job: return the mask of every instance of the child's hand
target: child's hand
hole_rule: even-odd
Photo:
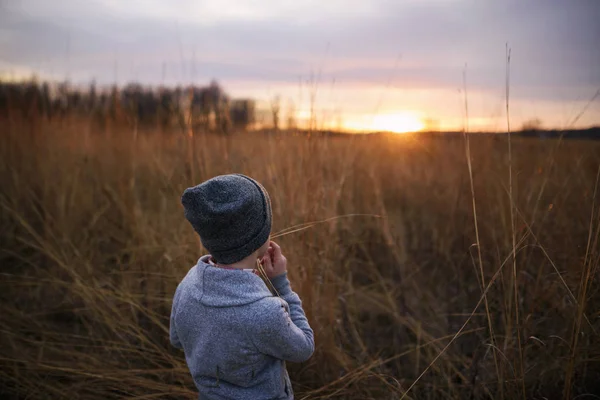
[[[281,249],[279,245],[272,241],[271,241],[268,249],[265,255],[262,260],[262,264],[268,278],[271,279],[283,274],[287,271],[287,260],[283,254]]]

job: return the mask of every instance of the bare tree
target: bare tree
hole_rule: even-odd
[[[294,102],[290,99],[288,102],[287,113],[287,129],[290,130],[294,130],[297,128],[296,111]]]
[[[251,99],[236,99],[231,102],[230,107],[230,114],[231,122],[234,127],[238,129],[247,129],[251,127],[256,121],[256,112],[255,101]]]
[[[280,108],[281,100],[279,95],[276,95],[271,101],[271,110],[273,121],[273,126],[274,130],[278,130],[279,128],[279,120]]]
[[[538,118],[534,118],[523,122],[521,130],[524,131],[539,131],[543,129],[543,125],[541,120]]]

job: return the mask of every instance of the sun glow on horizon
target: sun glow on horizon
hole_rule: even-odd
[[[394,113],[377,115],[374,117],[371,129],[378,131],[387,131],[401,134],[405,133],[422,131],[426,126],[419,116],[411,113],[401,112],[399,113]]]

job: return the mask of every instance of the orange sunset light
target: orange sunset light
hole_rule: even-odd
[[[419,116],[409,113],[399,112],[401,113],[395,113],[376,115],[373,120],[372,129],[378,131],[387,131],[401,134],[405,133],[422,131],[426,126]]]

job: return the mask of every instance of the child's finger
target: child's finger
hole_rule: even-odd
[[[270,243],[273,249],[273,252],[274,258],[278,258],[282,256],[282,252],[281,248],[276,242],[272,241]]]
[[[263,266],[267,271],[272,269],[272,264],[271,257],[267,255],[265,256],[264,256],[262,260],[263,262]]]

